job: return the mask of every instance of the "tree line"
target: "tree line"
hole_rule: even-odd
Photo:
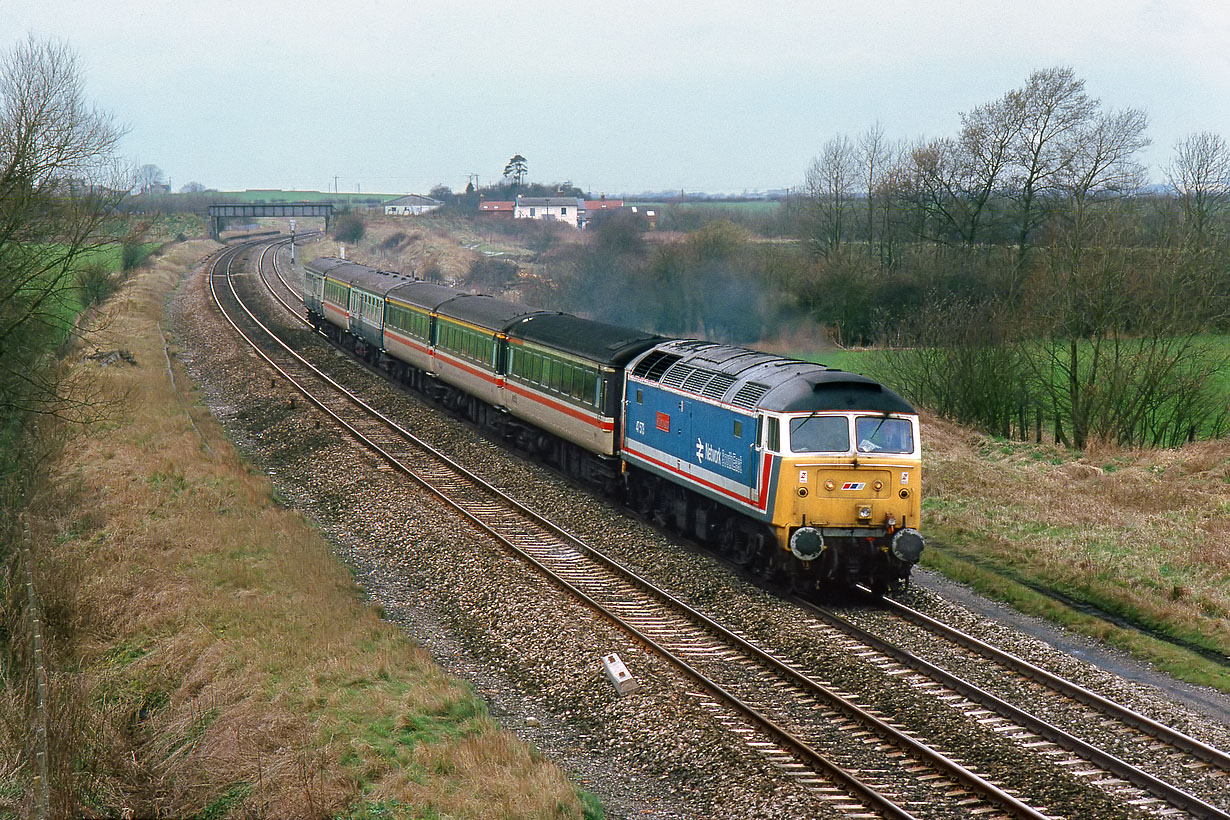
[[[958,134],[910,143],[891,142],[877,125],[855,138],[840,134],[827,141],[810,166],[796,207],[798,231],[809,258],[786,285],[813,318],[829,326],[841,344],[894,346],[894,355],[883,357],[883,373],[924,406],[1002,434],[1038,435],[1043,423],[1059,439],[1079,448],[1096,439],[1131,445],[1174,445],[1196,435],[1216,435],[1228,429],[1223,349],[1202,334],[1227,332],[1230,293],[1227,210],[1230,205],[1230,146],[1216,133],[1193,133],[1175,146],[1163,188],[1150,188],[1140,154],[1148,144],[1146,113],[1134,107],[1108,111],[1069,67],[1035,71],[1024,85],[962,115]]]

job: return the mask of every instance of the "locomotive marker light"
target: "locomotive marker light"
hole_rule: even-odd
[[[603,657],[604,670],[620,696],[627,695],[639,689],[639,685],[617,654],[612,653]]]

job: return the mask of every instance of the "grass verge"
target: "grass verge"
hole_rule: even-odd
[[[1199,442],[1177,450],[1125,451],[1107,447],[1080,455],[1058,449],[979,436],[935,419],[926,419],[924,525],[930,542],[923,564],[988,596],[1125,650],[1181,679],[1230,692],[1230,666],[1209,657],[1230,655],[1230,441]],[[1081,605],[1110,615],[1111,620],[1081,609]]]
[[[109,422],[69,439],[30,512],[40,567],[39,584],[62,712],[52,768],[59,804],[71,814],[210,817],[578,818],[600,816],[562,772],[494,723],[469,686],[448,676],[364,601],[317,531],[279,504],[265,476],[249,469],[228,445],[208,414],[172,388],[160,323],[164,303],[186,271],[213,246],[206,242],[169,247],[155,266],[131,278],[113,301],[93,344],[129,350],[136,364],[84,362],[115,406]],[[21,810],[29,780],[15,773],[0,787],[0,812]],[[23,739],[7,732],[0,747],[19,750]]]

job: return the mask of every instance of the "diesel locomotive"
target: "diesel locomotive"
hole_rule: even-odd
[[[864,583],[881,592],[903,590],[925,546],[920,532],[921,456],[917,413],[900,396],[869,377],[715,342],[675,339],[466,292],[332,257],[322,257],[305,265],[304,299],[310,324],[337,343],[502,440],[586,484],[618,498],[640,514],[701,541],[774,582],[803,593]]]

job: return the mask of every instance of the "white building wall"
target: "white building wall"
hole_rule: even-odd
[[[576,228],[581,211],[581,200],[568,199],[552,199],[545,202],[541,200],[518,201],[514,208],[514,219],[537,219],[547,221],[562,221]]]

